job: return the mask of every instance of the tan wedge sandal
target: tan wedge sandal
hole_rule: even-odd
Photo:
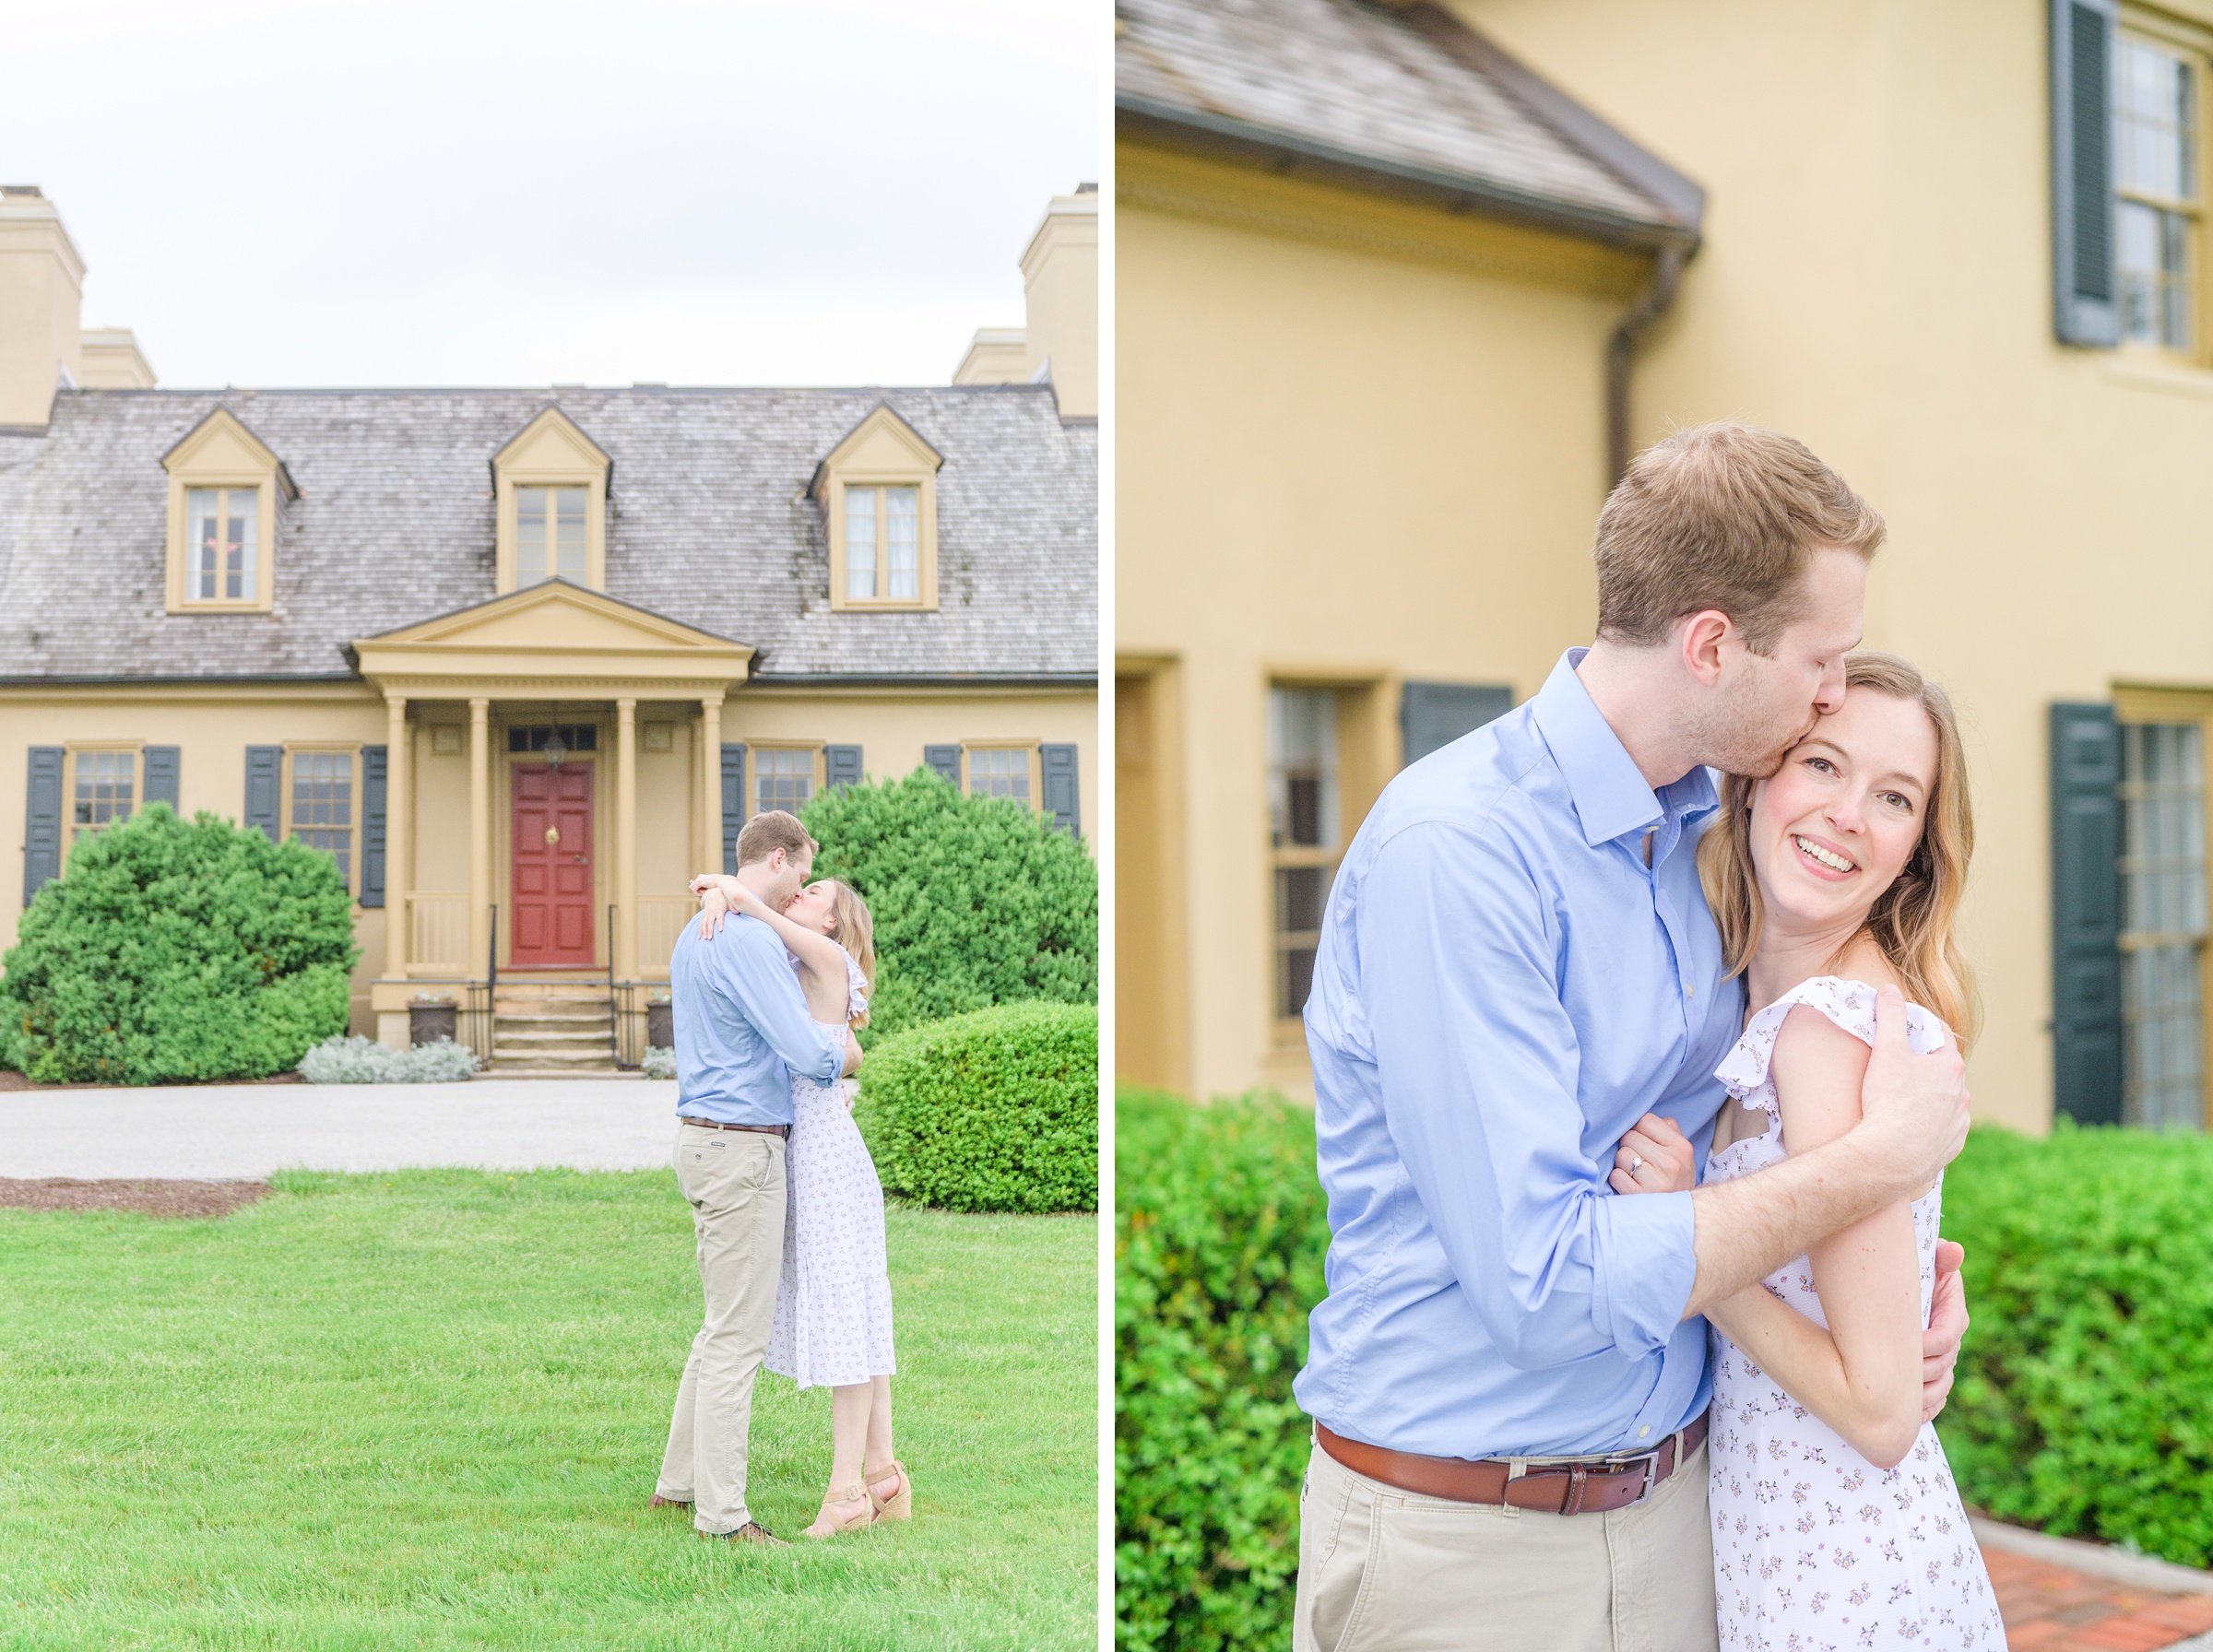
[[[912,1491],[911,1481],[902,1462],[895,1457],[889,1466],[868,1477],[867,1487],[877,1519],[881,1521],[908,1520],[912,1518]],[[898,1489],[895,1494],[882,1495],[877,1488],[894,1476],[898,1481]]]
[[[815,1522],[801,1532],[804,1537],[821,1540],[861,1529],[875,1523],[879,1516],[865,1482],[856,1482],[849,1486],[827,1488]],[[841,1516],[833,1513],[833,1504],[855,1503],[861,1505],[857,1513]]]

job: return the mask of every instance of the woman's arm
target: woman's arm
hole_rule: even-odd
[[[799,962],[801,983],[812,1019],[833,1026],[846,1023],[850,978],[845,966],[845,949],[829,937],[798,925],[769,906],[737,879],[723,874],[699,880],[713,891],[708,902],[709,913],[703,920],[703,934],[712,934],[706,924],[718,916],[713,910],[716,895],[735,914],[756,918],[767,924]],[[849,1056],[848,1074],[858,1065]]]
[[[1891,1468],[1910,1451],[1922,1422],[1922,1333],[1918,1256],[1910,1203],[1894,1204],[1811,1246],[1808,1255],[1827,1330],[1757,1285],[1710,1307],[1708,1316],[1781,1386],[1880,1468]],[[1861,1088],[1871,1052],[1864,1043],[1810,1008],[1793,1009],[1775,1045],[1770,1070],[1776,1081],[1786,1145],[1795,1154],[1842,1138],[1861,1119]]]

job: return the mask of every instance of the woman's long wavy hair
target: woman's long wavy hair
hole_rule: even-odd
[[[1861,651],[1846,658],[1846,690],[1865,690],[1916,703],[1927,715],[1936,737],[1937,763],[1920,842],[1900,873],[1875,902],[1864,927],[1898,975],[1908,997],[1936,1013],[1967,1048],[1979,1030],[1981,1009],[1973,974],[1956,943],[1955,931],[1974,837],[1963,748],[1955,712],[1947,693],[1901,657]],[[1755,780],[1730,775],[1723,781],[1720,818],[1700,844],[1698,866],[1719,929],[1729,975],[1743,974],[1757,950],[1765,916],[1750,845],[1749,820]]]
[[[872,916],[864,900],[843,879],[832,879],[834,927],[829,933],[858,964],[872,997],[874,990],[878,961],[873,945]],[[852,1019],[853,1027],[865,1027],[870,1023],[867,1011]]]

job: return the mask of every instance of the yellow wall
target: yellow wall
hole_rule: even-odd
[[[1687,275],[1679,306],[1637,370],[1634,427],[1644,441],[1678,423],[1736,416],[1796,433],[1871,497],[1892,525],[1872,583],[1868,642],[1911,656],[1952,690],[1966,720],[1980,834],[1963,939],[1982,977],[1989,1019],[1971,1074],[1979,1114],[2037,1130],[2051,1118],[2047,705],[2056,700],[2106,700],[2115,683],[2213,685],[2213,498],[2204,480],[2213,443],[2213,372],[2056,345],[2050,318],[2048,76],[2045,12],[1986,0],[1935,7],[1878,3],[1798,7],[1710,3],[1653,9],[1582,0],[1466,0],[1467,19],[1700,181],[1711,192],[1707,243]]]
[[[1140,674],[1176,661],[1178,773],[1163,785],[1181,817],[1166,828],[1186,891],[1167,913],[1130,905],[1160,899],[1157,880],[1122,880],[1118,932],[1147,937],[1189,981],[1188,1027],[1132,1024],[1117,1056],[1134,1074],[1213,1094],[1267,1083],[1310,1093],[1302,1045],[1281,1044],[1272,1011],[1264,714],[1270,678],[1376,684],[1367,704],[1383,772],[1396,765],[1396,682],[1402,678],[1505,683],[1524,698],[1592,621],[1589,534],[1604,489],[1603,348],[1642,266],[1552,238],[1365,200],[1123,144],[1118,148],[1118,439],[1117,649]]]

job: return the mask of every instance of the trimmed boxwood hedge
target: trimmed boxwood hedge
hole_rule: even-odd
[[[2042,1141],[1980,1127],[1945,1181],[1945,1233],[1966,1245],[1965,1278],[1971,1322],[1954,1397],[1937,1424],[1963,1495],[2001,1518],[2053,1532],[2131,1544],[2169,1560],[2204,1567],[2213,1556],[2213,1137],[2077,1127],[2065,1120]]]
[[[1117,1097],[1116,1417],[1118,1645],[1184,1652],[1288,1644],[1297,1559],[1297,1493],[1308,1454],[1308,1423],[1291,1397],[1291,1383],[1308,1354],[1308,1312],[1323,1293],[1322,1264],[1329,1238],[1310,1110],[1275,1100],[1248,1099],[1199,1107],[1171,1096],[1124,1089]]]
[[[886,1041],[868,1055],[855,1113],[886,1192],[956,1211],[1054,1212],[1096,1210],[1098,1183],[1098,1013],[1093,1006],[1038,1002],[1000,1006],[931,1022]]]
[[[159,802],[72,846],[65,876],[43,885],[21,920],[18,943],[0,963],[0,1021],[6,1029],[0,1056],[39,1081],[138,1084],[259,1077],[289,1069],[314,1044],[347,1029],[349,974],[358,958],[349,900],[331,856],[203,813],[188,823]]]

